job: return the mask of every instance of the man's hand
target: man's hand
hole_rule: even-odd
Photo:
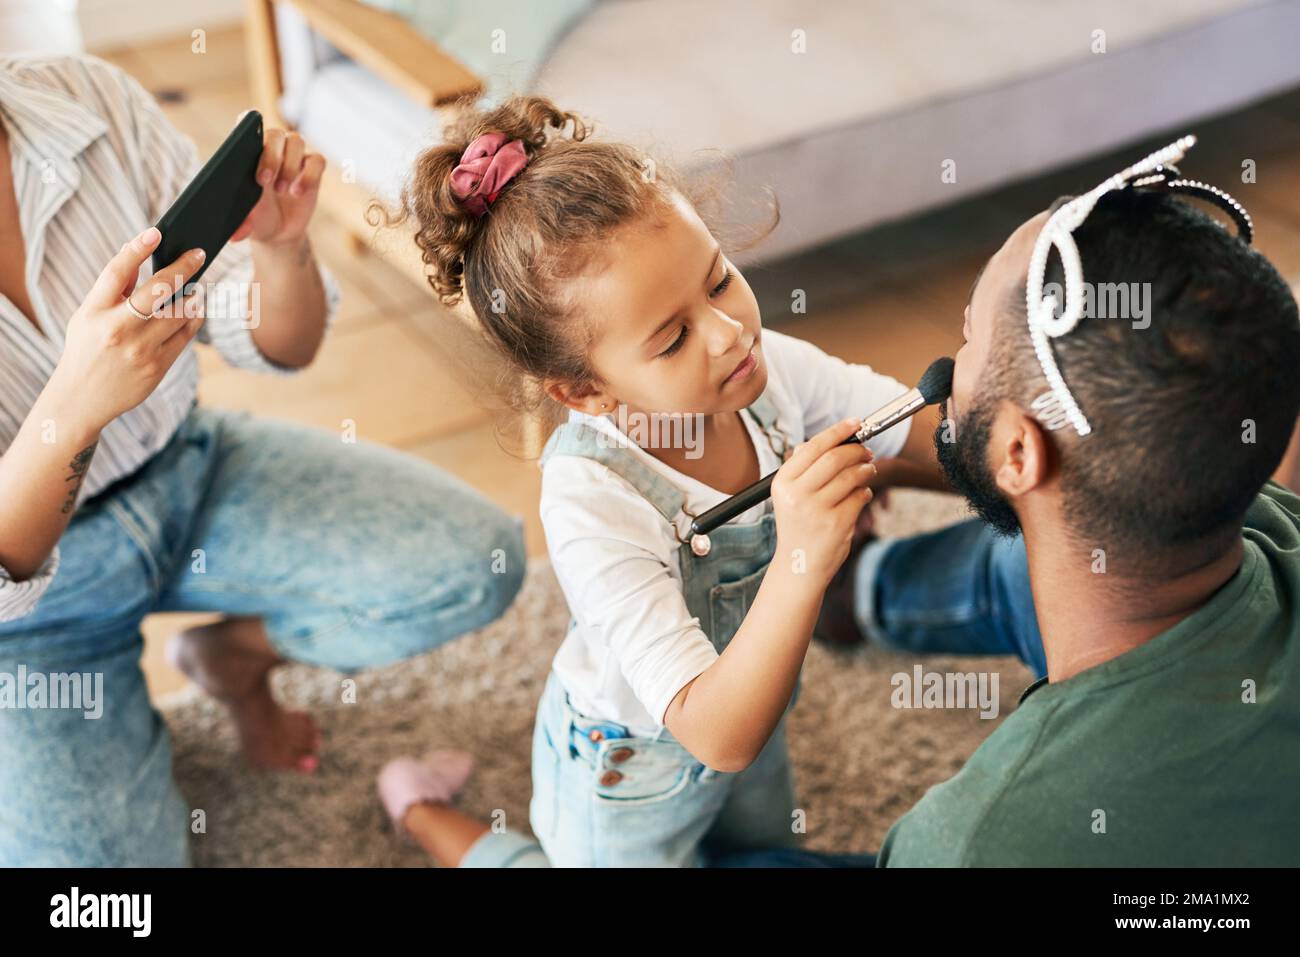
[[[320,183],[327,162],[322,155],[309,151],[301,134],[278,129],[268,129],[265,134],[264,149],[260,159],[256,178],[263,191],[261,198],[245,220],[231,237],[232,242],[250,238],[256,242],[275,244],[297,243],[305,234],[316,205]]]

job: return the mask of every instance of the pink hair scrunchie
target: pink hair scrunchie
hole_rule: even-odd
[[[454,196],[475,215],[481,217],[503,188],[529,161],[522,140],[516,139],[506,142],[506,135],[501,132],[490,132],[476,137],[468,146],[450,177],[451,188]]]

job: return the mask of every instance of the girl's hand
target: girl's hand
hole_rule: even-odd
[[[324,157],[317,153],[310,153],[301,134],[278,129],[268,129],[265,133],[264,147],[255,179],[264,188],[261,198],[231,238],[232,242],[247,238],[269,244],[294,243],[304,236],[317,202],[321,177],[326,165]]]
[[[875,475],[872,453],[861,443],[840,444],[860,428],[859,419],[845,419],[798,446],[777,473],[772,486],[778,541],[777,560],[790,562],[794,571],[804,573],[820,589],[824,589],[848,555],[855,526],[872,493],[868,485]]]
[[[854,535],[855,544],[860,540],[864,540],[876,533],[876,522],[880,511],[888,509],[890,500],[890,482],[885,473],[886,466],[892,460],[888,459],[877,465],[877,473],[870,482],[873,494],[869,503],[863,510],[856,524]]]
[[[204,321],[201,284],[189,295],[158,308],[200,268],[204,257],[202,249],[189,250],[137,289],[138,271],[162,238],[153,226],[126,243],[105,267],[83,302],[68,322],[64,350],[47,386],[80,427],[96,432],[123,413],[142,403],[155,389]],[[143,321],[126,306],[128,295],[133,305],[151,318]]]

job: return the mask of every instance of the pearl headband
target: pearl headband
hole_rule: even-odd
[[[1072,331],[1082,316],[1084,305],[1083,271],[1080,256],[1071,233],[1083,223],[1101,197],[1110,191],[1127,188],[1157,188],[1207,199],[1228,213],[1234,220],[1244,241],[1250,244],[1254,228],[1244,208],[1227,193],[1199,182],[1181,179],[1175,164],[1197,140],[1189,134],[1102,182],[1088,193],[1078,196],[1055,211],[1039,233],[1030,258],[1026,291],[1026,307],[1031,341],[1049,388],[1030,404],[1036,416],[1045,427],[1054,431],[1069,423],[1081,437],[1091,433],[1091,427],[1061,375],[1049,341]],[[1058,305],[1056,294],[1042,295],[1048,260],[1052,246],[1056,246],[1064,271],[1064,306],[1059,317],[1055,315]]]

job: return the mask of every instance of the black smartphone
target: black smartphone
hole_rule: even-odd
[[[263,147],[263,122],[260,112],[251,110],[242,117],[233,130],[195,177],[156,224],[162,238],[152,257],[154,272],[168,265],[186,251],[198,247],[205,249],[206,257],[197,273],[189,281],[191,285],[199,279],[259,200],[263,189],[256,181],[256,173]]]

